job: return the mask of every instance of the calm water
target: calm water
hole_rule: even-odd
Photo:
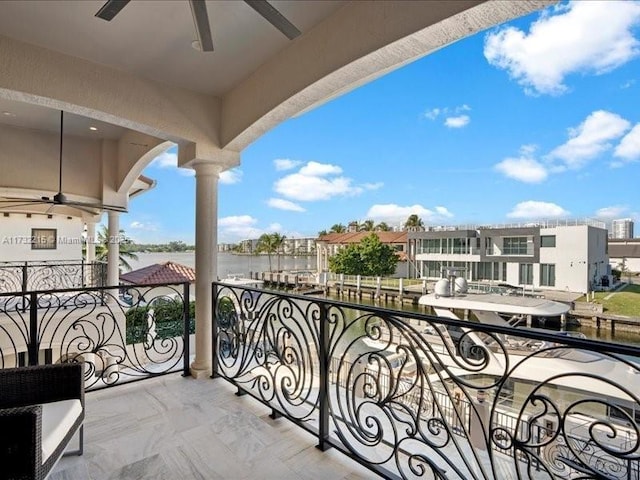
[[[218,275],[222,280],[230,274],[237,274],[248,277],[249,272],[264,271],[269,271],[268,256],[236,255],[229,253],[218,253]],[[131,261],[132,268],[135,269],[154,264],[169,261],[183,264],[195,268],[195,260],[194,253],[139,253],[139,261]],[[589,338],[623,343],[640,344],[640,333],[625,332],[619,331],[614,335],[607,329],[601,329],[599,333],[595,328],[580,327],[574,330],[582,332]],[[280,270],[315,270],[316,263],[316,256],[280,256]],[[403,311],[424,312],[419,307],[404,303],[402,307]],[[398,303],[390,303],[386,306],[384,302],[374,304],[377,306],[393,308],[397,307]],[[272,268],[276,270],[278,263],[276,257],[272,255]],[[371,303],[363,298],[363,304]]]
[[[230,253],[218,253],[218,275],[221,279],[225,278],[230,274],[238,274],[246,276],[251,272],[262,271],[269,271],[269,261],[267,255],[234,255]],[[136,269],[157,263],[169,261],[186,265],[191,267],[195,267],[195,253],[137,253],[139,261],[130,261],[132,268]],[[311,269],[315,270],[316,266],[316,256],[280,256],[280,270],[306,270]],[[274,254],[271,260],[274,271],[278,268],[278,260]]]

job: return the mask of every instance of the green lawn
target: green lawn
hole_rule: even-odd
[[[640,317],[640,285],[629,284],[622,289],[612,294],[609,292],[597,292],[595,295],[595,302],[603,305],[605,313],[628,316]],[[610,295],[612,296],[607,300],[604,299]]]

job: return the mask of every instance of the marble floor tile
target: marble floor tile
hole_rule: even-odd
[[[212,480],[296,480],[300,479],[349,480],[372,479],[375,475],[336,451],[321,452],[315,448],[317,442],[313,435],[303,430],[284,418],[274,419],[269,417],[270,409],[248,396],[236,397],[236,387],[221,379],[195,380],[174,374],[92,392],[86,393],[85,455],[64,457],[55,468],[49,480],[145,480],[149,479]]]

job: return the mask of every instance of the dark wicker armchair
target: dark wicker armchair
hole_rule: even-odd
[[[0,369],[0,479],[44,479],[59,459],[76,431],[80,430],[79,450],[75,453],[82,454],[83,445],[82,426],[84,418],[84,392],[83,363],[49,365],[4,369]]]

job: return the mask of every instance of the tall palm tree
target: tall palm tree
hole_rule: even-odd
[[[365,231],[370,232],[368,231],[373,231],[375,226],[375,222],[371,219],[367,219],[361,223],[358,230],[361,231]]]
[[[259,237],[256,248],[257,252],[263,253],[267,253],[269,262],[269,271],[272,271],[272,266],[271,257],[273,253],[277,254],[278,260],[278,270],[280,266],[280,255],[286,236],[276,233],[270,233],[272,234],[265,233]]]
[[[330,229],[330,233],[345,233],[346,231],[346,227],[342,224],[334,224]]]
[[[385,222],[381,222],[377,224],[375,228],[376,231],[381,231],[386,232],[391,231],[391,227]]]
[[[416,214],[411,214],[405,223],[405,228],[420,228],[424,227],[424,224],[421,218]]]
[[[126,237],[123,229],[119,230],[119,271],[130,271],[132,268],[128,260],[138,261],[138,257],[132,250],[132,241]],[[106,226],[102,225],[97,237],[97,243],[95,247],[96,260],[101,261],[107,261],[109,248],[111,244],[110,240],[116,241],[111,238]]]
[[[276,248],[276,254],[277,258],[278,270],[279,272],[281,270],[280,265],[280,255],[285,252],[283,252],[284,242],[286,238],[286,236],[278,233],[274,233],[272,234],[273,240],[273,242]]]

